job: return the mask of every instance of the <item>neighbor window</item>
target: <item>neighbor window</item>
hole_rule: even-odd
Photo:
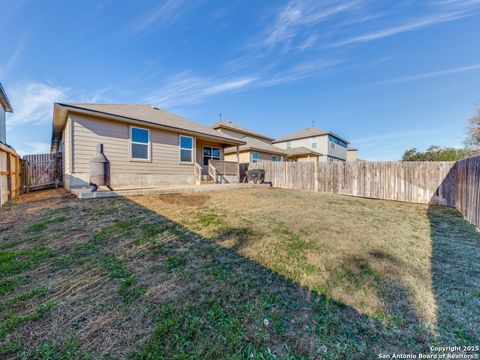
[[[254,163],[258,162],[259,160],[259,156],[258,152],[252,152],[251,155],[251,162]]]
[[[317,139],[316,137],[312,137],[311,140],[311,148],[317,148]]]
[[[150,138],[149,134],[150,134],[149,130],[141,128],[131,127],[130,139],[131,141],[131,159],[136,160],[150,160],[150,150],[149,152],[150,144]]]
[[[347,144],[346,142],[339,139],[330,135],[329,136],[329,140],[330,142],[341,146],[342,147],[347,148]]]
[[[208,166],[210,158],[211,159],[216,160],[220,160],[220,156],[221,152],[220,153],[220,148],[214,147],[204,146],[203,149],[203,164],[204,166]]]
[[[271,159],[273,162],[277,161],[275,154],[274,156],[273,154]]]
[[[193,139],[192,137],[180,135],[179,137],[180,157],[180,162],[185,163],[192,163],[193,161]]]
[[[286,144],[287,149],[290,149],[291,147],[291,141],[287,141]]]

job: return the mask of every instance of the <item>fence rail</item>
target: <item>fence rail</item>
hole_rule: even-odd
[[[333,163],[311,162],[262,162],[249,164],[249,169],[265,169],[265,181],[271,183],[273,187],[308,190],[371,198],[456,207],[460,211],[476,226],[480,229],[480,155],[457,162],[337,162]]]
[[[12,199],[20,193],[21,185],[21,175],[22,169],[20,157],[14,150],[4,145],[0,144],[0,206]]]

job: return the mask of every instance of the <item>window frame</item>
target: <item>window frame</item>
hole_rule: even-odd
[[[179,155],[179,163],[189,165],[194,163],[194,159],[195,153],[194,154],[195,144],[194,137],[187,135],[183,135],[179,134],[178,141]],[[191,139],[192,143],[192,145],[191,149],[187,148],[182,148],[181,141],[181,139],[182,137]],[[181,154],[182,150],[187,150],[191,151],[191,161],[182,161]]]
[[[133,125],[129,126],[129,159],[130,161],[141,162],[151,162],[151,137],[150,133],[151,131],[150,129],[137,126],[131,126]],[[133,150],[132,144],[145,145],[147,146],[147,158],[136,158],[132,156],[132,148]],[[132,135],[133,129],[145,130],[147,131],[148,141],[147,143],[133,141]]]
[[[256,151],[252,151],[251,154],[251,163],[258,163],[259,161],[259,153]],[[254,154],[258,155],[257,156],[257,159],[254,158]]]
[[[210,148],[210,157],[206,157],[209,159],[215,160],[221,160],[222,156],[221,148],[219,147],[207,145],[203,145],[202,148],[202,166],[208,166],[208,162],[207,165],[204,165],[204,160],[206,156],[205,156],[204,152],[205,148]],[[213,149],[218,149],[219,153],[219,155],[218,159],[216,158],[218,157],[213,157]]]

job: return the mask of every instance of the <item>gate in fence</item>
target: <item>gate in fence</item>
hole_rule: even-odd
[[[24,173],[23,186],[25,192],[55,187],[62,185],[62,162],[61,155],[48,153],[49,154],[37,154],[25,155],[23,158]]]

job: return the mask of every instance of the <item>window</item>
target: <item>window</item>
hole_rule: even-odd
[[[251,162],[253,163],[257,163],[259,160],[259,156],[258,152],[252,152],[251,155]]]
[[[341,146],[342,147],[347,148],[347,144],[346,142],[339,139],[330,135],[329,136],[329,140],[330,142]]]
[[[130,156],[132,160],[150,160],[150,143],[149,130],[141,128],[131,127],[130,130],[131,152]]]
[[[336,144],[332,142],[330,142],[330,148],[333,150],[337,149],[336,148]]]
[[[286,145],[287,149],[290,149],[291,147],[291,141],[287,141]]]
[[[275,155],[272,155],[271,159],[273,162],[277,161],[277,160]]]
[[[180,162],[185,163],[192,163],[193,161],[193,139],[192,137],[180,135],[179,137],[180,157]]]
[[[203,149],[203,165],[207,167],[210,159],[216,160],[220,160],[220,148],[204,146]]]
[[[311,148],[317,148],[317,139],[316,137],[312,137],[311,140]]]

